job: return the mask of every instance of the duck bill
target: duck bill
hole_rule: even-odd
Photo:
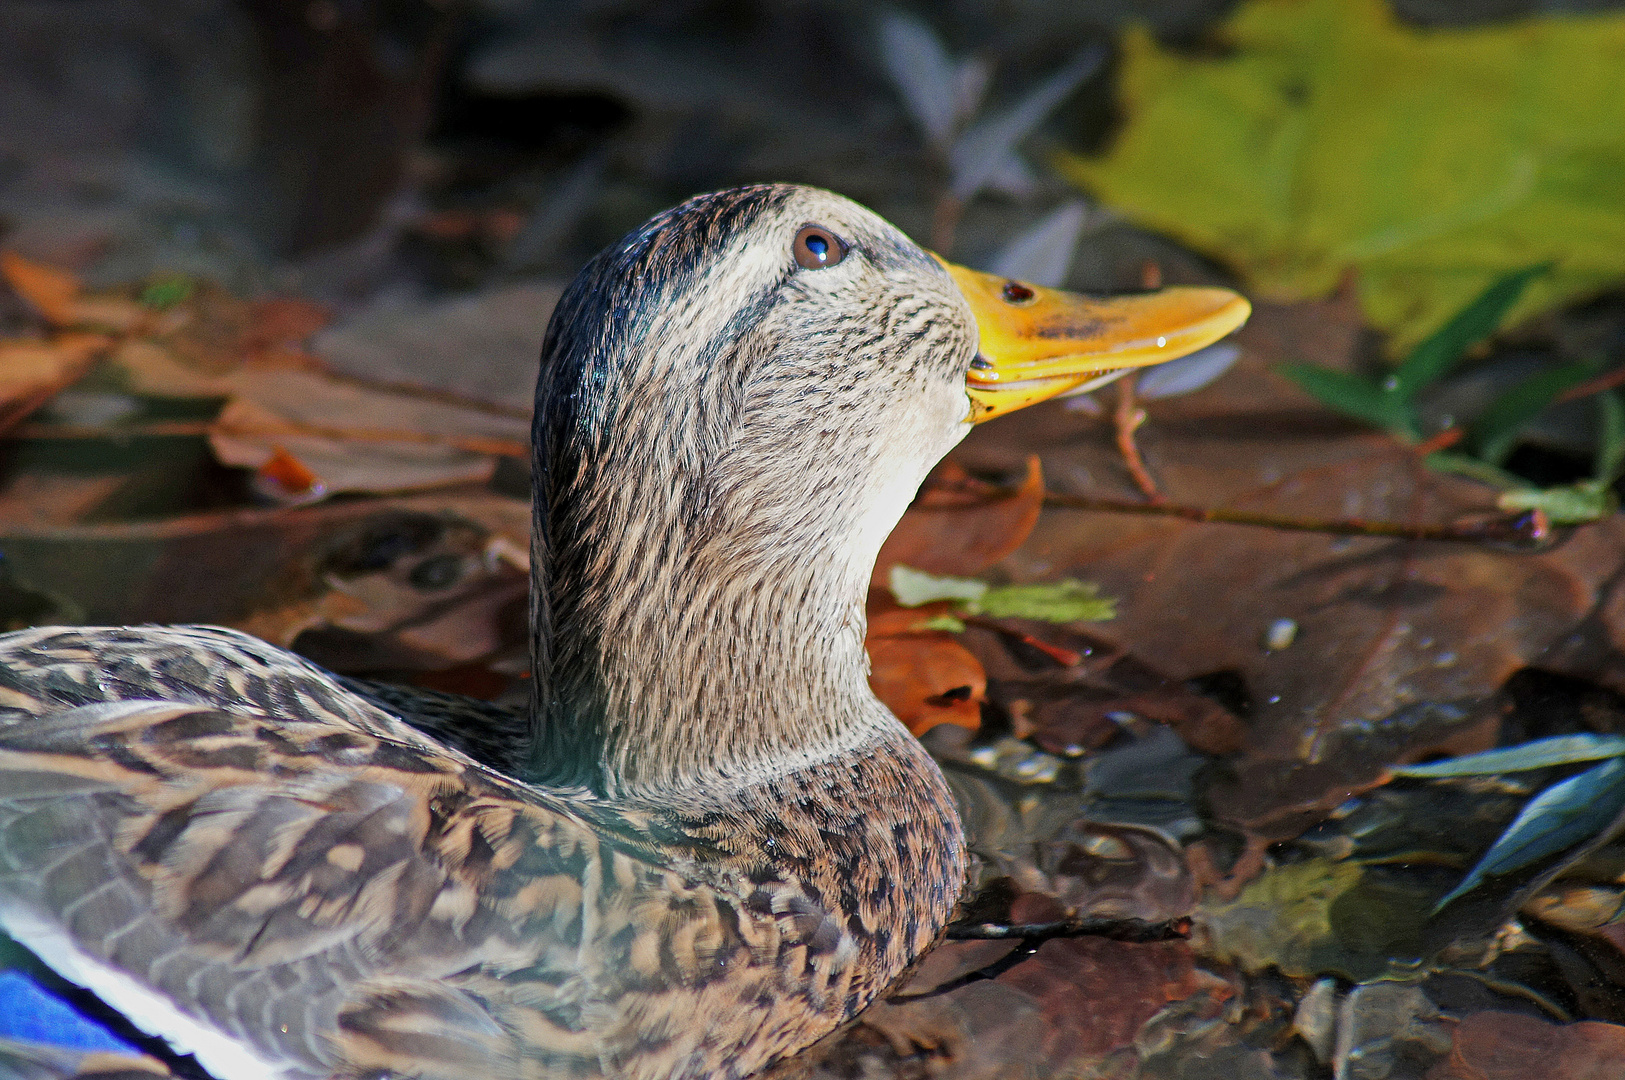
[[[1251,312],[1249,301],[1229,289],[1205,287],[1173,287],[1150,293],[1099,299],[1018,282],[943,262],[971,304],[980,332],[980,348],[966,379],[973,423],[980,423],[1067,392],[1093,389],[1131,371],[1188,355],[1226,336],[1243,324]]]

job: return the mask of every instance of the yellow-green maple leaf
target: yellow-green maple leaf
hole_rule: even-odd
[[[1382,0],[1248,0],[1220,31],[1228,52],[1219,58],[1181,55],[1160,47],[1142,30],[1126,35],[1119,91],[1129,119],[1108,153],[1098,160],[1063,154],[1062,169],[1113,207],[1236,266],[1264,298],[1297,299],[1328,294],[1349,266],[1358,269],[1361,300],[1370,321],[1390,331],[1396,350],[1418,341],[1507,270],[1551,259],[1556,271],[1531,287],[1511,319],[1625,280],[1625,15],[1549,17],[1482,28],[1422,30],[1400,24]]]

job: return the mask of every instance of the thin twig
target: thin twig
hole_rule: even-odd
[[[1465,434],[1465,430],[1460,427],[1448,427],[1410,448],[1420,457],[1446,449],[1455,445],[1461,441]]]
[[[1084,656],[1080,653],[1051,644],[1024,632],[1010,628],[988,618],[968,615],[958,616],[963,624],[976,626],[1016,640],[1039,651],[1063,667],[1073,667],[1082,663]]]
[[[1438,526],[1376,520],[1301,518],[1222,508],[1201,507],[1163,502],[1155,504],[1107,497],[1074,495],[1046,492],[1045,505],[1084,510],[1172,517],[1195,522],[1238,524],[1292,531],[1354,536],[1387,537],[1411,540],[1430,540],[1496,542],[1532,547],[1541,545],[1551,538],[1551,527],[1546,514],[1539,510],[1501,515],[1485,515]]]
[[[1555,405],[1586,397],[1625,385],[1625,366],[1578,384],[1559,394],[1554,400]]]
[[[1113,415],[1117,447],[1135,484],[1152,504],[1162,503],[1163,498],[1141,455],[1134,437],[1136,430],[1148,419],[1145,410],[1137,406],[1135,395],[1136,376],[1132,374],[1119,379],[1117,405]]]

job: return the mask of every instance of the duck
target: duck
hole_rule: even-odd
[[[932,758],[868,688],[865,595],[876,553],[931,468],[978,423],[1213,343],[1247,318],[1247,301],[1219,287],[1093,298],[1007,280],[947,263],[859,204],[819,188],[767,183],[697,196],[655,217],[591,260],[561,297],[546,330],[535,398],[531,567],[532,702],[508,731],[460,749],[458,728],[503,723],[489,705],[345,680],[249,635],[214,626],[38,627],[0,635],[0,927],[51,971],[91,994],[167,1055],[187,1055],[216,1080],[323,1080],[327,1078],[737,1080],[758,1074],[843,1025],[897,980],[943,933],[967,877],[967,845],[952,796]],[[84,1069],[82,1056],[37,1049],[29,1076]]]

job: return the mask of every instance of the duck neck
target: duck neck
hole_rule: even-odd
[[[650,463],[554,457],[538,474],[533,551],[534,700],[529,775],[538,783],[589,790],[606,797],[656,796],[667,802],[703,793],[722,794],[904,733],[868,688],[864,603],[874,555],[898,513],[869,514],[868,527],[835,504],[784,521],[795,502],[768,504],[760,492],[708,492],[704,480],[652,469]],[[899,513],[913,489],[905,479],[895,501]]]
[[[560,565],[587,562],[568,550],[542,560],[554,570],[535,583],[543,617],[536,622],[533,774],[539,781],[619,796],[687,789],[722,792],[875,740],[893,721],[875,700],[866,682],[865,619],[860,588],[818,564],[764,559],[758,566],[724,565],[697,553],[649,545],[606,564],[589,589],[557,574]]]

